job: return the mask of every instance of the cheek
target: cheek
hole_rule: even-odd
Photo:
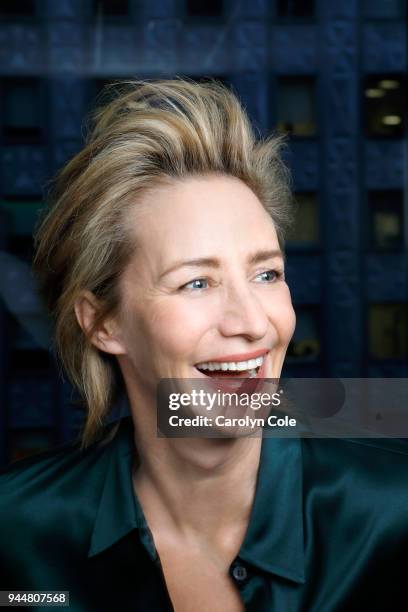
[[[290,303],[290,312],[288,312],[288,317],[287,317],[285,333],[286,338],[286,343],[289,343],[294,333],[296,325],[296,315],[291,302]]]
[[[269,307],[270,318],[278,334],[281,345],[287,345],[293,336],[296,324],[296,316],[293,307],[288,286],[283,286],[279,293],[272,298],[270,309]]]
[[[160,346],[160,351],[162,355],[173,356],[177,354],[182,355],[188,354],[197,347],[197,342],[209,326],[209,316],[204,313],[198,304],[190,303],[186,304],[181,300],[173,299],[175,300],[164,300],[160,304],[156,304],[150,314],[147,324],[149,330],[149,334],[155,346]]]

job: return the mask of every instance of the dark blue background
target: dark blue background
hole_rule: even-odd
[[[246,107],[255,126],[263,136],[275,129],[292,132],[287,156],[301,207],[304,197],[316,203],[306,215],[310,238],[287,243],[287,275],[298,317],[298,326],[285,368],[286,375],[358,377],[407,376],[408,331],[407,216],[408,154],[406,77],[407,65],[407,29],[404,2],[375,0],[315,0],[235,0],[192,2],[181,0],[137,0],[109,2],[86,0],[1,0],[0,17],[0,463],[74,437],[83,416],[69,384],[62,379],[50,353],[48,323],[37,298],[29,267],[32,251],[31,233],[51,177],[82,145],[84,118],[103,83],[116,78],[184,75],[194,78],[217,77],[234,88]],[[386,79],[399,82],[398,92],[380,91],[391,111],[364,93]],[[400,126],[375,131],[376,113],[400,114]],[[384,238],[380,219],[388,219],[392,233]]]

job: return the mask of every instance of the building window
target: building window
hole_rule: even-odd
[[[9,313],[8,322],[9,326],[10,348],[9,359],[10,365],[10,369],[14,374],[19,372],[42,373],[47,372],[50,368],[52,364],[50,351],[44,349],[43,341],[50,338],[50,329],[48,326],[47,316],[44,308],[42,318],[39,312],[33,315],[18,313]],[[21,294],[27,295],[32,299],[36,299],[31,293],[27,294],[27,288],[21,288]],[[11,310],[14,307],[10,305]]]
[[[129,0],[94,0],[94,15],[98,17],[100,16],[107,17],[123,17],[129,15]]]
[[[44,205],[44,203],[41,197],[13,196],[15,197],[10,197],[0,202],[0,207],[8,212],[11,220],[11,232],[15,235],[23,235],[31,237],[35,226],[38,220],[40,212]]]
[[[398,190],[393,191],[373,191],[368,194],[369,204],[370,230],[370,246],[375,249],[386,249],[403,248],[404,242],[404,237],[403,192]]]
[[[364,88],[365,111],[364,114],[366,135],[370,137],[402,137],[406,128],[406,119],[405,115],[407,102],[406,97],[406,86],[402,76],[384,75],[370,76],[365,79]]]
[[[21,18],[22,17],[31,17],[35,16],[35,12],[36,8],[35,4],[35,0],[1,0],[0,5],[0,16],[3,17]]]
[[[371,358],[379,360],[404,360],[408,358],[408,305],[405,303],[387,303],[383,304],[371,304],[369,307],[369,351]]]
[[[119,91],[123,86],[120,86],[122,82],[131,80],[136,77],[123,76],[101,77],[92,79],[88,81],[86,89],[87,95],[87,101],[90,110],[94,110],[95,108],[110,103],[118,95]]]
[[[362,9],[364,17],[376,19],[401,19],[405,17],[405,0],[363,0]]]
[[[296,208],[294,224],[287,236],[287,242],[292,246],[303,246],[307,247],[316,246],[319,242],[319,223],[318,206],[316,193],[311,192],[295,193]]]
[[[309,18],[314,17],[315,11],[315,6],[314,0],[277,0],[277,13],[278,17],[283,18]]]
[[[8,231],[7,238],[7,251],[16,256],[21,260],[31,264],[34,253],[34,246],[32,234],[39,218],[40,212],[44,205],[41,196],[31,196],[31,198],[24,196],[9,196],[0,202],[0,210],[5,212],[7,220],[7,227]]]
[[[3,78],[0,84],[0,97],[2,128],[3,137],[5,144],[17,144],[36,143],[40,141],[43,135],[42,124],[42,114],[40,94],[40,84],[37,79],[13,78]]]
[[[91,81],[91,97],[94,101],[102,98],[105,100],[106,95],[110,98],[112,97],[115,89],[115,80],[119,80],[119,78],[96,78]]]
[[[279,78],[278,83],[278,111],[277,130],[282,133],[289,133],[294,136],[309,137],[316,135],[315,100],[315,86],[313,77],[295,76],[284,76]]]
[[[34,247],[33,240],[32,236],[18,235],[13,234],[8,236],[7,241],[7,251],[17,257],[21,260],[27,263],[31,264],[34,256]]]
[[[198,83],[206,83],[215,81],[223,85],[228,88],[231,88],[231,83],[229,79],[226,75],[208,74],[209,75],[193,74],[189,74],[185,75],[182,75],[182,78],[187,78],[185,79],[191,80]]]
[[[223,0],[186,0],[186,5],[185,5],[187,17],[223,17]]]
[[[320,355],[320,348],[319,327],[318,322],[319,318],[317,308],[304,306],[295,308],[297,318],[295,331],[288,347],[287,358],[287,363],[301,363],[316,362]]]
[[[25,329],[19,322],[15,321],[14,326],[15,328],[11,337],[11,348],[9,356],[10,369],[13,373],[20,372],[23,377],[25,372],[32,374],[43,374],[51,369],[52,364],[50,352],[42,349],[38,340],[43,338],[45,333],[39,330]],[[43,327],[43,323],[38,320],[37,326],[39,328]],[[8,320],[12,321],[15,316],[10,316]],[[27,320],[26,327],[31,324]],[[44,319],[47,317],[44,312]]]

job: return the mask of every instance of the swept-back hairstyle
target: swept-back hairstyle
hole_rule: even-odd
[[[226,87],[215,81],[199,83],[183,79],[148,81],[131,81],[119,84],[114,99],[94,113],[86,145],[57,175],[50,194],[50,203],[36,230],[33,269],[38,279],[40,292],[54,325],[53,348],[69,378],[84,400],[87,416],[81,433],[83,449],[97,439],[110,408],[124,384],[116,358],[101,351],[90,342],[92,331],[85,335],[77,321],[73,305],[82,290],[90,290],[100,301],[102,306],[94,325],[94,330],[104,318],[117,313],[120,306],[118,279],[129,261],[136,246],[126,227],[126,215],[130,208],[137,206],[146,192],[170,180],[180,180],[193,175],[221,174],[237,177],[252,189],[273,219],[282,249],[284,232],[291,218],[291,198],[288,172],[280,156],[283,138],[273,135],[265,139],[257,139],[246,114],[235,95]]]

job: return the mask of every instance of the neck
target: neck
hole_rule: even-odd
[[[136,454],[134,466],[134,487],[155,540],[166,540],[174,546],[181,543],[217,551],[217,557],[221,555],[224,561],[237,555],[247,528],[255,493],[262,440],[261,436],[223,439],[219,438],[163,438],[157,436],[156,409],[156,398],[140,391],[132,377],[125,377],[134,427]]]
[[[262,439],[258,437],[230,439],[147,438],[138,436],[136,428],[135,440],[139,455],[139,460],[134,472],[134,485],[153,532],[159,532],[166,537],[178,537],[186,540],[224,546],[231,551],[232,556],[245,535],[254,498]]]

